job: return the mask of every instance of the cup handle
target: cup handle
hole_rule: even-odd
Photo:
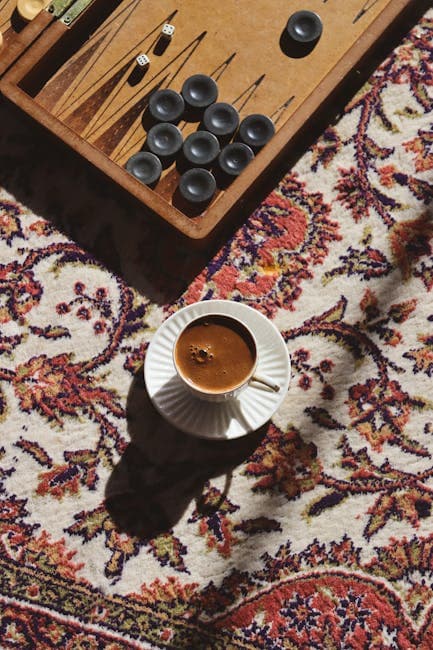
[[[253,376],[250,381],[250,382],[254,382],[262,384],[266,386],[275,392],[279,392],[280,390],[280,386],[274,382],[274,381],[267,377],[262,375],[253,375]]]

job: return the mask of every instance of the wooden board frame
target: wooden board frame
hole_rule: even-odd
[[[344,79],[366,55],[370,49],[414,0],[392,0],[387,5],[320,83],[315,88],[238,178],[203,213],[193,217],[187,215],[149,188],[143,185],[110,158],[68,127],[33,99],[31,90],[41,76],[46,74],[46,70],[59,48],[72,47],[79,33],[86,33],[98,12],[99,5],[108,0],[96,0],[71,28],[60,22],[54,22],[32,43],[9,69],[0,81],[0,91],[4,96],[73,150],[82,156],[148,209],[155,216],[188,240],[200,245],[205,245],[216,236],[222,227],[241,211],[263,178],[274,169],[290,148],[292,141],[306,123],[320,108],[330,94],[338,88]]]

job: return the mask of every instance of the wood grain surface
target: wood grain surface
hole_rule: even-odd
[[[273,1],[222,0],[211,7],[197,0],[148,2],[141,0],[125,0],[116,3],[104,21],[99,20],[103,0],[95,0],[91,9],[70,28],[58,23],[51,25],[5,75],[0,87],[6,96],[115,181],[164,220],[191,239],[204,239],[239,206],[261,176],[284,151],[292,138],[410,2],[406,0],[313,0]],[[179,171],[175,163],[166,169],[154,190],[143,186],[123,169],[127,159],[144,146],[149,125],[145,118],[150,94],[160,87],[180,90],[185,79],[196,72],[212,76],[219,85],[219,100],[231,103],[238,109],[241,119],[251,113],[264,113],[272,118],[276,126],[276,135],[242,174],[229,188],[220,187],[211,204],[200,214],[194,213],[178,199]],[[299,9],[309,9],[319,14],[323,23],[323,34],[314,47],[296,45],[287,38],[285,28],[288,18]],[[172,41],[161,42],[160,31],[166,21],[176,26]],[[181,120],[179,126],[185,136],[199,127],[198,118]],[[146,53],[151,61],[147,70],[141,72],[134,61],[139,53]],[[7,2],[0,10],[0,18],[10,8]]]

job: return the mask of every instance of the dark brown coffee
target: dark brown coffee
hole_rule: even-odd
[[[210,393],[219,393],[233,390],[247,380],[253,370],[256,360],[256,348],[254,340],[247,328],[237,321],[227,316],[219,315],[209,315],[197,319],[187,326],[178,339],[175,350],[175,362],[180,373],[186,380],[200,390]]]

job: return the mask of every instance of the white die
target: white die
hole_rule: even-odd
[[[176,28],[172,25],[167,23],[163,25],[161,32],[161,36],[165,38],[171,39],[174,33],[175,29]]]
[[[136,63],[137,63],[139,67],[144,68],[148,66],[150,62],[150,61],[149,57],[145,54],[141,54],[136,57]]]

